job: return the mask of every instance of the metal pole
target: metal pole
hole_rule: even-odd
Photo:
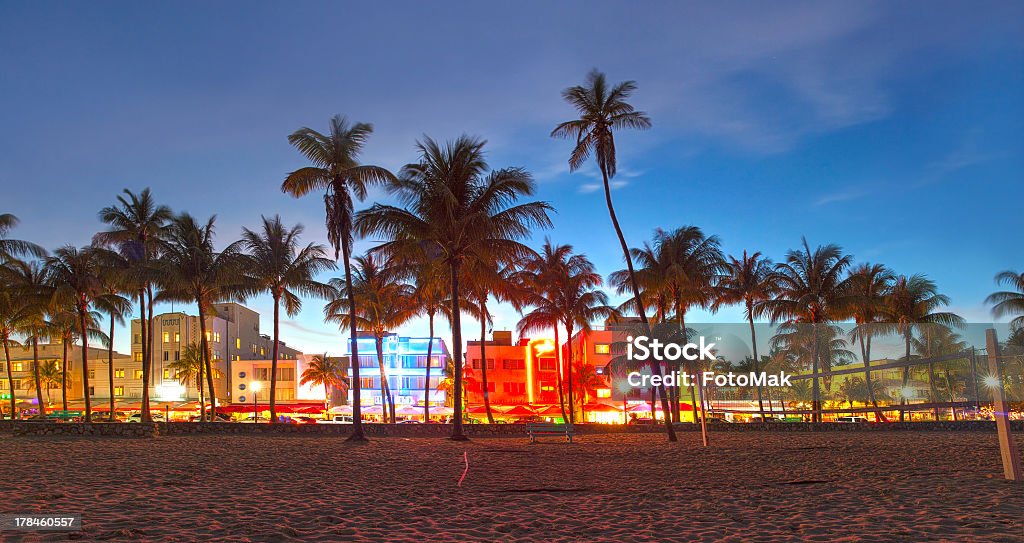
[[[1024,476],[1018,452],[1011,435],[1008,419],[1008,407],[1004,399],[1003,383],[999,363],[999,349],[995,329],[987,329],[986,337],[989,373],[996,381],[992,387],[994,411],[1004,475],[1007,480],[1024,481]]]

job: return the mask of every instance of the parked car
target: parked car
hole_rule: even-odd
[[[421,424],[421,422],[417,420],[409,419],[405,420],[402,420],[397,422],[397,424]]]
[[[315,424],[319,422],[319,420],[313,417],[307,416],[299,416],[292,419],[298,424]]]
[[[840,423],[864,423],[868,422],[868,418],[857,416],[846,416],[842,417],[837,417],[835,422]]]
[[[142,422],[142,413],[134,413],[127,418],[125,422],[134,423],[138,423]],[[158,412],[151,412],[151,420],[154,422],[164,422],[165,418],[163,414]]]
[[[352,415],[333,415],[328,419],[319,421],[318,424],[353,424],[354,421]]]

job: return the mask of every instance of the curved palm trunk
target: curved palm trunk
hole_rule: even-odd
[[[148,300],[147,313],[148,317],[146,325],[148,329],[148,345],[147,350],[149,357],[150,373],[150,377],[152,380],[152,372],[153,354],[155,350],[155,335],[154,331],[155,325],[154,314],[155,306],[152,285],[147,285]],[[149,410],[148,402],[146,408]]]
[[[350,260],[349,256],[350,248],[346,239],[341,244],[346,286],[346,292],[349,302],[350,346],[350,358],[349,363],[352,374],[351,385],[353,392],[353,434],[346,440],[352,442],[367,442],[364,432],[361,415],[361,387],[356,324],[356,306],[353,288]]]
[[[114,422],[115,418],[114,370],[113,363],[113,347],[115,327],[115,317],[111,313],[110,318],[108,352],[108,368],[109,404],[109,409],[108,422]]]
[[[201,411],[200,418],[201,422],[205,421],[205,414],[206,410],[205,405],[204,385],[202,375],[202,366],[200,366],[200,374],[197,380],[197,387],[199,396],[200,410]],[[211,423],[214,420],[212,414],[209,419]]]
[[[490,424],[494,424],[494,420],[490,405],[487,375],[486,342],[486,316],[487,314],[485,298],[481,299],[481,318],[480,322],[481,326],[480,346],[481,350],[481,374],[483,399],[488,422]]]
[[[573,382],[573,361],[571,324],[566,322],[567,336],[567,359],[566,370],[568,378],[567,387],[569,411],[569,424],[575,424],[575,417],[576,409]],[[561,350],[560,346],[556,340],[556,349]]]
[[[752,316],[752,304],[748,300],[747,305],[748,322],[751,334],[753,358],[753,369],[755,373],[759,373],[759,362],[756,339],[755,329]],[[759,383],[756,388],[759,410],[761,414],[761,421],[764,425],[767,421],[765,416],[764,407],[762,396],[762,388]]]
[[[65,413],[68,411],[68,404],[67,397],[68,393],[67,386],[68,383],[67,378],[68,350],[68,343],[71,339],[70,337],[66,336],[62,338],[62,357],[61,376],[62,398],[62,408]]]
[[[2,340],[5,358],[5,365],[10,395],[11,419],[19,418],[21,417],[16,417],[16,395],[13,380],[13,375],[10,361],[9,348],[9,337],[5,334]]]
[[[434,313],[432,309],[428,312],[429,334],[425,373],[424,390],[424,423],[429,422],[429,407],[431,367],[432,359],[432,351],[434,331]]]
[[[277,422],[276,409],[276,396],[277,376],[279,349],[279,318],[281,293],[275,289],[273,296],[274,309],[273,312],[273,320],[274,342],[272,350],[272,357],[270,395],[269,403],[270,417],[270,423],[273,424]]]
[[[625,240],[615,212],[611,197],[609,180],[606,168],[601,166],[606,203],[612,223],[621,247],[626,263],[631,286],[637,306],[637,311],[645,331],[650,334],[650,325],[645,313],[645,307],[642,301],[642,296],[636,279],[635,272],[628,246]],[[669,416],[665,416],[665,426],[669,442],[678,441]],[[660,394],[664,412],[669,414],[670,410],[664,385],[659,385],[658,389]],[[652,360],[650,366],[655,375],[661,376],[660,366]]]
[[[330,385],[326,380],[324,383],[325,393],[325,401],[324,408],[325,416],[329,414],[330,406]]]
[[[91,423],[91,400],[89,383],[87,322],[86,317],[89,309],[84,305],[79,307],[79,312],[81,329],[82,349],[83,383],[83,390],[85,413],[85,423]]]
[[[696,418],[696,407],[698,404],[698,398],[695,394],[695,389],[701,387],[701,376],[699,370],[694,372],[696,379],[691,381],[689,388],[691,399],[691,403],[694,407],[694,413]],[[677,311],[680,315],[680,323],[684,344],[688,342],[688,334],[685,323],[685,311]],[[673,414],[676,422],[680,422],[680,415],[678,401],[679,392],[676,386],[676,403]],[[701,420],[702,428],[702,436],[706,434],[703,420],[706,418],[702,416]],[[683,368],[683,363],[679,362],[679,367]],[[700,402],[701,408],[703,411],[703,401]],[[692,365],[691,362],[686,365]],[[704,440],[706,443],[706,436]]]
[[[33,345],[33,369],[37,400],[40,414],[45,416],[45,411],[42,392],[41,379],[39,368],[38,343],[38,336],[34,336],[32,339]]]
[[[389,413],[391,416],[390,421],[394,423],[393,405],[393,401],[390,396],[390,388],[388,384],[384,366],[383,355],[382,336],[375,336],[376,351],[381,383],[382,411],[383,423],[389,423]],[[391,407],[389,411],[389,399],[391,404]]]
[[[211,422],[215,420],[216,410],[216,393],[213,380],[211,356],[209,343],[206,334],[205,310],[204,305],[201,301],[197,300],[198,310],[198,316],[200,324],[200,338],[202,354],[202,358],[200,372],[200,379],[205,369],[207,386],[209,391],[210,403],[210,412],[209,419]],[[202,421],[206,420],[205,406],[203,407],[200,419]]]
[[[148,334],[145,289],[139,291],[140,319],[141,344],[142,364],[142,393],[141,406],[142,408],[141,417],[144,422],[150,422],[151,420],[149,405],[150,396],[149,391],[150,373],[151,369],[148,339]]]
[[[556,347],[556,356],[557,370],[556,375],[559,400],[563,422],[567,422],[571,419],[567,416],[563,380],[564,367],[562,359],[561,350]],[[559,339],[558,324],[556,323],[554,327],[554,341],[557,346],[559,343]]]
[[[459,280],[460,266],[458,262],[453,260],[450,265],[451,279],[451,299],[454,376],[454,394],[453,409],[454,413],[452,434],[450,439],[457,441],[465,441],[469,439],[464,435],[462,409],[463,396],[462,391],[464,378],[463,371],[461,324],[461,318],[459,304]]]
[[[877,420],[884,421],[888,420],[878,406],[871,377],[870,360],[870,337],[865,340],[863,332],[859,339],[862,352],[862,357],[864,365],[864,373],[870,402],[875,409],[875,415]]]

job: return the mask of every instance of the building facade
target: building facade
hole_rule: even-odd
[[[401,337],[393,333],[388,333],[383,337],[382,348],[384,373],[396,406],[411,405],[423,405],[426,400],[432,407],[445,405],[446,394],[437,387],[444,378],[443,369],[449,355],[445,342],[439,338],[433,338],[430,366],[430,382],[426,384],[428,338]],[[357,336],[358,357],[360,366],[361,406],[383,406],[383,401],[380,371],[374,335],[368,332],[359,332]],[[346,357],[351,358],[351,353],[346,351]],[[353,398],[349,392],[349,402]]]
[[[337,388],[313,384],[301,384],[302,376],[312,363],[313,355],[300,354],[296,358],[279,359],[277,368],[276,401],[283,403],[295,403],[324,402],[329,396],[331,405],[348,405],[347,394]],[[254,403],[264,404],[269,403],[272,360],[238,360],[231,363],[233,389],[231,397],[231,403],[249,404]],[[328,357],[337,362],[344,380],[348,381],[348,357]]]

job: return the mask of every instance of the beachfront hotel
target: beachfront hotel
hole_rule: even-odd
[[[443,339],[434,337],[430,357],[430,381],[427,387],[427,355],[429,339],[400,336],[394,333],[386,333],[382,339],[383,364],[388,386],[396,406],[422,406],[426,401],[431,406],[445,406],[446,392],[437,389],[444,377],[443,370],[450,353]],[[375,336],[371,332],[359,331],[357,337],[357,345],[360,371],[361,405],[371,407],[383,405],[382,389]],[[351,349],[347,341],[345,357],[351,359]],[[348,402],[352,402],[352,394],[350,390]],[[424,391],[425,385],[429,390],[429,395]]]

